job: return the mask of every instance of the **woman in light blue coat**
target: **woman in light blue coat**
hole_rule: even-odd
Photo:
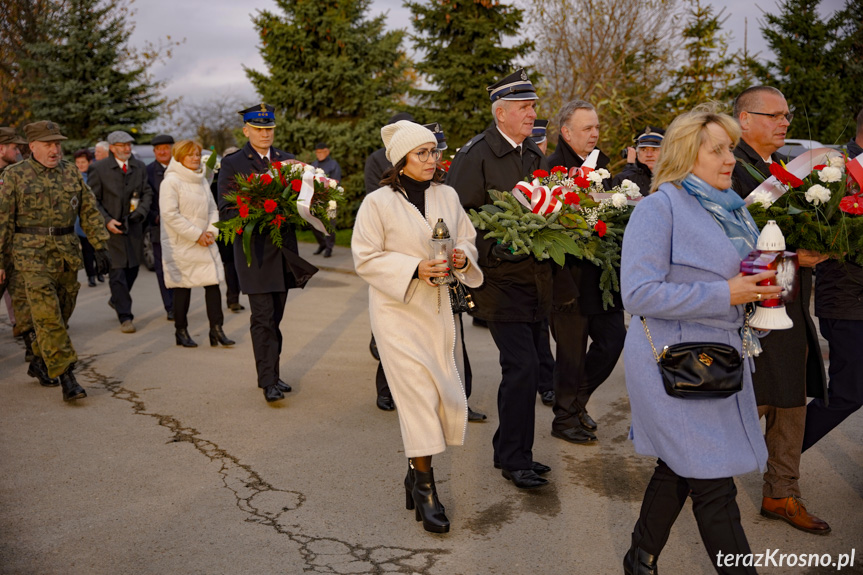
[[[741,524],[733,476],[765,467],[767,452],[760,428],[751,377],[751,359],[747,359],[742,392],[720,399],[679,399],[667,395],[650,342],[639,318],[643,316],[657,352],[669,345],[687,342],[715,342],[731,345],[745,356],[759,346],[749,328],[744,329],[745,303],[761,300],[781,288],[755,285],[774,272],[748,276],[739,275],[740,262],[755,246],[759,230],[737,194],[729,188],[735,160],[732,152],[740,137],[739,127],[730,116],[699,109],[674,119],[665,137],[653,184],[653,193],[638,204],[627,227],[623,244],[621,273],[623,305],[634,317],[625,342],[624,359],[632,416],[630,436],[638,453],[658,458],[658,464],[648,486],[623,567],[627,575],[656,574],[656,560],[687,497],[692,496],[694,513],[706,549],[718,573],[756,573],[751,567],[728,567],[720,555],[750,552]]]

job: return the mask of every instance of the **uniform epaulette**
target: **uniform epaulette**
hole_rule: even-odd
[[[461,152],[466,152],[476,143],[480,141],[484,138],[485,134],[484,132],[475,136],[458,151]]]

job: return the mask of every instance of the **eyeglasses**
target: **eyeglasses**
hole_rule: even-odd
[[[794,116],[794,112],[784,113],[773,113],[775,114],[755,112],[751,111],[747,113],[769,117],[775,122],[779,122],[783,117],[790,123]]]
[[[420,162],[427,162],[430,156],[436,161],[440,160],[442,156],[442,151],[436,148],[431,150],[427,149],[423,149],[415,153],[417,157]]]

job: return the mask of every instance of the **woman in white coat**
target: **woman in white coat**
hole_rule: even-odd
[[[357,274],[370,284],[369,297],[371,325],[398,412],[405,452],[410,461],[405,483],[407,509],[416,509],[415,515],[428,532],[447,533],[450,525],[437,496],[431,464],[432,455],[443,452],[447,445],[461,445],[464,441],[468,411],[462,376],[463,369],[460,336],[455,324],[447,287],[434,284],[431,280],[451,273],[468,287],[478,287],[484,278],[476,263],[475,230],[463,209],[455,190],[439,183],[442,174],[436,166],[440,156],[434,133],[413,122],[401,121],[384,127],[381,131],[387,157],[394,167],[384,175],[383,187],[366,196],[358,212],[352,238],[352,250]],[[445,222],[454,241],[453,270],[446,269],[446,259],[429,259],[432,228],[440,217]]]
[[[163,253],[162,260],[165,284],[169,288],[174,288],[175,344],[187,347],[198,347],[189,335],[187,318],[192,287],[204,286],[207,315],[210,325],[209,337],[211,346],[229,346],[236,343],[227,338],[222,329],[223,320],[219,284],[225,277],[216,241],[218,230],[213,223],[219,221],[218,210],[209,187],[201,159],[202,148],[196,141],[184,140],[174,145],[172,152],[173,158],[166,171],[160,190],[161,240]]]

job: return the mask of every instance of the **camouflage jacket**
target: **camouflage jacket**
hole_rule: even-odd
[[[81,227],[96,250],[106,248],[108,235],[104,220],[96,205],[95,197],[84,181],[74,164],[63,160],[57,168],[49,169],[31,158],[3,170],[0,188],[0,269],[6,269],[11,262],[18,271],[62,271],[66,262],[66,269],[80,269],[83,265],[79,239],[75,233],[58,236],[16,233],[16,227],[72,228],[80,215]]]

